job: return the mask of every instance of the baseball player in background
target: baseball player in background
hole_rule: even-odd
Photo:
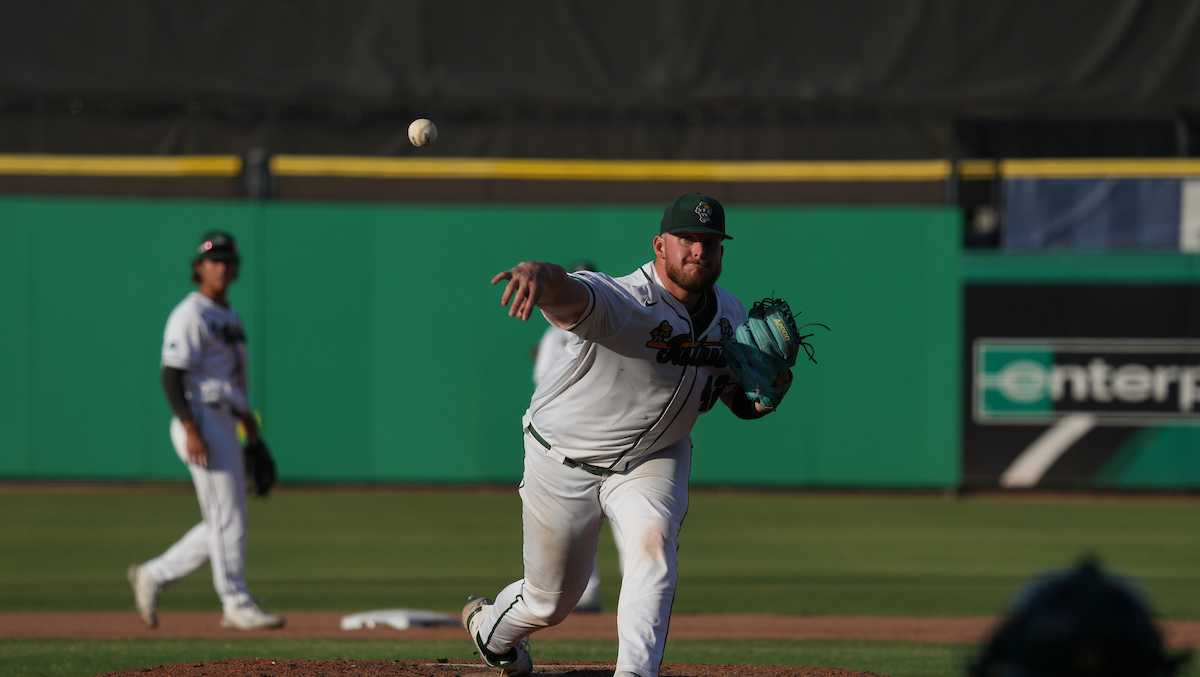
[[[618,606],[617,677],[656,677],[660,670],[676,586],[678,536],[688,505],[692,428],[699,415],[721,400],[739,418],[754,419],[771,411],[733,387],[720,344],[747,316],[741,301],[715,284],[721,274],[725,235],[725,209],[712,197],[689,192],[667,207],[652,245],[654,259],[620,279],[594,272],[568,272],[555,264],[526,261],[496,275],[491,283],[507,282],[499,300],[511,317],[526,321],[537,308],[550,324],[571,333],[564,355],[540,378],[524,418],[524,471],[519,493],[522,499],[524,577],[505,587],[494,599],[472,598],[463,609],[463,623],[484,663],[509,676],[532,673],[527,638],[532,632],[562,622],[582,595],[594,563],[601,520],[607,517],[620,547],[623,576]]]
[[[257,423],[247,403],[247,369],[245,333],[238,313],[230,307],[226,291],[238,277],[240,258],[232,235],[217,230],[203,235],[192,263],[193,280],[198,286],[172,310],[165,328],[162,351],[161,382],[173,415],[169,436],[180,459],[188,466],[203,519],[160,556],[140,564],[129,565],[127,573],[139,615],[149,628],[157,627],[157,598],[162,587],[210,563],[214,586],[223,608],[222,626],[239,629],[282,628],[285,618],[262,610],[248,591],[244,571],[247,531],[246,508],[246,481],[242,448],[235,428],[240,419],[249,443],[258,438]]]
[[[559,360],[565,358],[568,343],[575,337],[572,333],[550,324],[545,331],[534,351],[535,362],[533,379],[535,387],[552,371]],[[589,613],[602,611],[601,580],[599,572],[599,557],[598,554],[584,591],[575,607],[575,611]],[[572,272],[598,272],[595,264],[587,260],[579,260],[571,265]],[[620,542],[615,540],[619,552]]]

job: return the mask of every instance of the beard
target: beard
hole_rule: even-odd
[[[668,278],[674,283],[690,293],[697,293],[707,291],[715,284],[721,273],[721,263],[719,259],[710,259],[705,266],[681,264],[677,266],[667,259],[665,267]]]

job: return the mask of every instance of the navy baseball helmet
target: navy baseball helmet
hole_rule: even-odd
[[[195,261],[210,259],[236,263],[241,260],[233,236],[226,231],[214,230],[205,233],[201,238],[196,250]]]
[[[1172,677],[1189,658],[1188,653],[1168,654],[1148,606],[1130,583],[1104,573],[1095,558],[1087,557],[1071,570],[1056,572],[1034,579],[1018,596],[1012,608],[969,668],[972,677]]]

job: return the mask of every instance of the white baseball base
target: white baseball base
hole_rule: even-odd
[[[374,610],[343,616],[340,622],[340,628],[344,631],[363,629],[373,629],[379,627],[390,627],[397,630],[403,630],[415,627],[426,627],[444,625],[458,625],[460,621],[456,616],[444,613],[426,610],[401,608]]]

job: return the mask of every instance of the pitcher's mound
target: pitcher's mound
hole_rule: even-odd
[[[496,672],[487,670],[482,664],[442,660],[434,662],[422,661],[292,660],[282,659],[232,659],[221,661],[157,666],[107,674],[103,677],[212,677],[252,675],[256,677],[334,677],[339,675],[373,677],[495,677]],[[665,677],[887,677],[876,673],[853,671],[834,668],[704,664],[692,665],[664,665],[661,675]],[[598,664],[543,663],[536,666],[533,674],[562,677],[612,677],[614,667]]]

